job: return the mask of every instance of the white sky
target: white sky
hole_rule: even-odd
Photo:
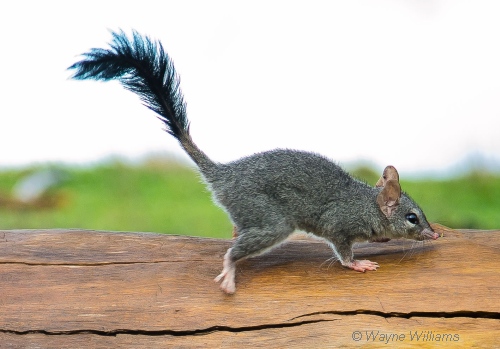
[[[187,104],[193,139],[215,161],[228,161],[260,151],[280,147],[318,152],[342,163],[365,159],[381,167],[393,163],[401,172],[442,171],[471,154],[479,154],[493,161],[500,161],[500,1],[418,0],[270,1],[102,1],[87,0],[82,2],[36,1],[3,2],[0,6],[1,65],[0,140],[0,166],[22,165],[33,162],[58,161],[77,163],[95,161],[112,154],[135,158],[151,152],[172,152],[184,156],[175,141],[163,131],[161,123],[133,95],[118,84],[70,80],[66,69],[91,47],[105,47],[112,37],[107,29],[134,29],[160,40],[175,62]]]

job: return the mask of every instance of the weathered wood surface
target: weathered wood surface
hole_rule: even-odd
[[[221,271],[223,255],[232,242],[226,240],[139,233],[125,233],[90,231],[0,231],[0,348],[241,348],[333,348],[366,345],[373,347],[477,347],[492,348],[500,346],[500,269],[496,259],[500,248],[500,231],[478,232],[449,230],[436,225],[437,231],[446,234],[441,239],[423,244],[404,240],[359,245],[355,250],[357,258],[368,258],[382,265],[377,272],[358,273],[330,262],[331,252],[325,244],[309,240],[292,240],[267,254],[238,263],[236,294],[229,296],[221,293],[212,279]]]

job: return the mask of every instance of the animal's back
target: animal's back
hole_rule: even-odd
[[[308,220],[321,213],[323,207],[332,202],[341,202],[349,192],[358,190],[363,184],[349,176],[346,172],[333,162],[320,155],[301,151],[278,149],[252,155],[224,165],[219,165],[218,170],[206,178],[214,194],[214,199],[222,205],[229,213],[234,223],[246,225],[246,221],[269,215],[280,215],[293,218],[298,225],[300,220]]]

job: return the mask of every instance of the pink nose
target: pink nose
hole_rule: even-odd
[[[421,233],[422,237],[425,239],[431,239],[435,240],[440,236],[438,235],[440,234],[436,233],[430,229],[426,228]]]

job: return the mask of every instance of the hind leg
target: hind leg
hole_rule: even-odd
[[[233,246],[228,249],[224,257],[223,268],[222,272],[213,280],[216,282],[221,282],[220,288],[225,292],[229,294],[234,293],[236,289],[235,284],[235,265],[237,261],[243,259],[261,254],[269,250],[283,242],[294,230],[293,225],[282,223],[271,227],[242,229],[240,230]]]
[[[235,292],[235,273],[236,269],[235,266],[235,262],[232,262],[230,255],[231,255],[232,248],[229,248],[226,253],[224,257],[223,265],[223,269],[221,273],[213,280],[216,282],[222,281],[220,287],[225,293],[231,294]]]

